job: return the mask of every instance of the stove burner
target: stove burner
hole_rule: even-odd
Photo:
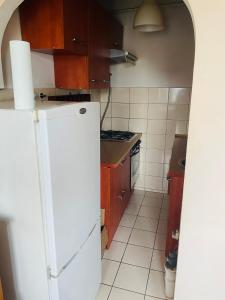
[[[131,132],[125,131],[116,131],[110,130],[106,131],[102,130],[101,133],[101,140],[106,140],[123,141],[129,141],[135,134]]]

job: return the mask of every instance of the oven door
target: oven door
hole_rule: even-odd
[[[131,154],[131,188],[133,188],[138,178],[139,173],[140,161],[140,144],[138,144],[135,148],[135,145],[132,149]]]

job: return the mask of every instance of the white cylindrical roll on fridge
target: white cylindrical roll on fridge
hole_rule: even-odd
[[[13,83],[14,101],[15,109],[22,110],[33,110],[35,105],[34,97],[34,93],[32,73],[31,59],[30,44],[24,41],[18,41],[10,41],[10,51],[11,61],[12,77]]]

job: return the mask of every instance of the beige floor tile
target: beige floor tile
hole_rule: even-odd
[[[144,300],[144,295],[142,295],[132,292],[124,290],[114,287],[113,288],[110,295],[109,300]]]
[[[133,244],[134,245],[146,247],[153,248],[154,244],[155,237],[155,233],[149,231],[145,231],[136,229],[133,229],[129,240],[129,244]]]
[[[152,255],[153,250],[148,248],[132,245],[128,245],[122,260],[125,264],[126,263],[142,267],[149,268],[150,266]]]
[[[112,285],[116,276],[120,263],[119,262],[109,261],[111,260],[102,259],[102,283],[108,285]]]
[[[112,241],[110,248],[105,250],[103,258],[116,261],[121,261],[121,260],[126,248],[126,244],[124,243],[119,242],[115,241]]]

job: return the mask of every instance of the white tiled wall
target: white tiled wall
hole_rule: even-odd
[[[162,192],[167,190],[167,182],[166,178],[168,170],[175,133],[180,134],[187,134],[190,104],[191,88],[112,88],[112,102],[103,124],[103,129],[124,130],[128,130],[142,133],[141,156],[140,173],[136,188],[146,190],[158,191]],[[101,108],[103,112],[107,99],[107,90],[101,90]]]

